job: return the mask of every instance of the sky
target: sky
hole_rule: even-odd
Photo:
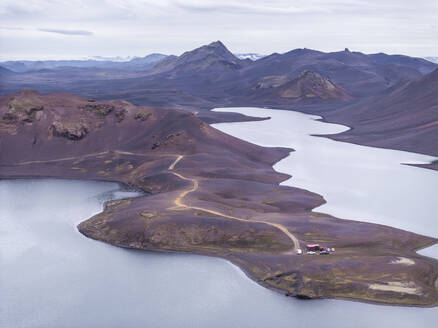
[[[150,53],[179,54],[219,39],[234,53],[254,52],[263,54],[280,53],[297,48],[309,48],[324,51],[338,51],[346,48],[367,53],[382,52],[422,57],[427,56],[438,56],[438,0],[242,0],[238,1],[222,0],[24,0],[0,0],[0,60],[77,59],[92,56],[144,56]]]

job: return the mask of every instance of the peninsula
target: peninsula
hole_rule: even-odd
[[[40,94],[35,91],[26,90],[0,97],[0,178],[48,177],[90,180],[113,181],[144,192],[142,197],[107,202],[103,212],[80,224],[78,228],[85,236],[123,247],[157,251],[189,252],[225,258],[237,265],[252,279],[262,285],[288,295],[303,298],[338,298],[399,305],[434,306],[438,303],[437,279],[438,261],[418,254],[416,250],[435,244],[438,240],[382,225],[340,219],[311,210],[325,202],[321,196],[309,191],[278,185],[289,176],[274,171],[272,165],[289,154],[292,149],[259,147],[217,131],[191,112],[134,105],[122,100],[98,101],[66,94]],[[314,256],[298,253],[309,244],[320,244],[337,250],[328,256]],[[291,85],[296,91],[296,81]]]

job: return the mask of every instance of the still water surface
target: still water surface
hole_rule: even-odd
[[[0,187],[0,327],[205,327],[432,327],[438,318],[438,309],[404,308],[332,300],[300,301],[270,291],[252,282],[235,266],[221,259],[192,255],[153,253],[123,249],[85,238],[76,229],[76,224],[101,211],[104,200],[134,196],[117,190],[118,186],[112,183],[59,180],[2,180]],[[281,118],[287,121],[288,129],[296,131],[302,129],[303,142],[301,150],[311,146],[313,140],[326,140],[321,138],[303,139],[309,132],[303,128],[305,121],[312,121],[311,117],[304,115],[299,119],[293,116]],[[258,134],[271,134],[273,126],[260,126],[260,122],[255,122]],[[291,157],[299,154],[299,149],[292,139],[289,145],[277,144],[273,140],[271,145],[292,147],[298,150]],[[234,122],[218,125],[219,128],[236,127]],[[331,133],[330,127],[326,128],[310,133]],[[322,155],[318,159],[330,165],[330,161]],[[336,142],[331,146],[333,153],[341,143]],[[248,123],[238,123],[246,133]],[[278,132],[285,133],[280,127],[284,125],[279,123]],[[416,220],[419,226],[422,219],[425,215]],[[361,192],[366,195],[369,189],[365,188]],[[421,192],[415,199],[425,197]],[[436,235],[436,230],[430,230],[430,234]],[[325,212],[333,213],[326,207]],[[286,171],[277,166],[277,170]]]
[[[244,140],[263,146],[289,147],[295,150],[286,158],[277,163],[274,167],[277,171],[292,175],[292,177],[281,184],[310,190],[323,196],[327,203],[314,210],[343,218],[383,224],[438,238],[438,221],[436,215],[438,208],[436,192],[438,185],[438,172],[400,164],[404,163],[429,163],[437,158],[429,156],[401,151],[382,149],[335,141],[326,138],[311,136],[319,134],[333,134],[348,130],[345,126],[317,121],[318,116],[289,111],[257,108],[227,108],[214,110],[236,112],[252,116],[272,118],[264,121],[216,124],[215,127],[222,131]]]

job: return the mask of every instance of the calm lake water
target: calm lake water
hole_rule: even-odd
[[[331,300],[301,301],[272,292],[251,281],[236,267],[225,260],[193,255],[153,253],[123,249],[85,238],[75,229],[78,223],[101,211],[104,200],[134,196],[118,190],[118,184],[99,182],[85,182],[65,180],[2,180],[0,186],[0,327],[42,327],[46,328],[79,327],[314,327],[431,327],[437,322],[438,309],[404,308]],[[323,152],[313,159],[326,164],[325,174],[311,172],[315,164],[302,162],[293,169],[302,167],[287,184],[298,181],[316,184],[313,174],[320,176],[341,174],[329,158],[345,145],[336,141],[325,147],[319,145],[321,138],[305,136],[310,133],[332,133],[332,129],[342,127],[313,121],[311,116],[290,112],[249,109],[239,109],[235,111],[261,116],[279,116],[275,130],[269,121],[246,123],[227,123],[216,126],[248,141],[252,132],[261,138],[255,143],[272,142],[271,146],[285,146],[297,149],[291,156],[296,158],[315,144],[314,152]],[[394,199],[387,207],[408,206],[406,199],[433,207],[423,209],[411,225],[417,227],[417,233],[428,218],[427,213],[435,213],[436,206],[427,202],[429,184],[425,183],[425,189],[418,188],[400,204]],[[385,211],[377,218],[380,203],[376,202],[372,211],[365,211],[358,201],[358,211],[354,212],[354,204],[343,204],[350,218],[368,219],[388,224],[385,220],[398,212]],[[349,201],[363,197],[374,200],[368,193],[378,190],[358,181],[358,187],[349,189]],[[356,153],[352,153],[351,165],[363,167],[364,172],[368,170],[389,170],[389,163],[369,166],[364,153],[356,162]],[[320,189],[308,188],[324,195],[330,202],[340,203],[340,196],[349,186],[339,181],[330,199]],[[381,174],[381,180],[373,182],[383,188],[394,180],[386,180],[387,174]],[[288,168],[288,158],[277,164],[276,169],[285,172]],[[332,208],[339,211],[337,205],[331,204],[317,209],[333,214]],[[428,159],[405,153],[404,160]],[[408,168],[421,173],[433,179],[427,170]],[[400,226],[405,219],[393,219],[395,226]],[[281,134],[282,143],[273,139],[276,133]],[[429,234],[437,236],[436,227],[429,229]],[[393,157],[392,170],[399,166]],[[322,185],[331,181],[327,178],[320,181]],[[310,130],[315,122],[319,129]],[[250,130],[250,124],[255,124],[255,130]],[[397,182],[401,188],[406,185]],[[323,186],[329,192],[331,188]],[[290,138],[289,143],[283,141]]]
[[[438,223],[436,215],[438,208],[436,190],[438,186],[438,172],[400,164],[403,163],[428,163],[436,158],[420,154],[362,146],[336,141],[321,137],[311,136],[318,134],[333,134],[348,130],[345,126],[317,121],[318,116],[289,111],[257,108],[228,108],[214,110],[235,112],[258,117],[271,117],[270,120],[254,122],[217,124],[213,127],[239,138],[263,146],[278,146],[296,149],[288,157],[277,163],[274,167],[277,171],[292,175],[292,177],[281,184],[310,190],[323,196],[327,203],[314,210],[343,218],[383,224],[438,238]]]

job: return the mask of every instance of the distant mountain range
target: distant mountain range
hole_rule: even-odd
[[[124,62],[90,60],[80,61],[33,61],[2,62],[0,70],[0,94],[12,93],[24,89],[35,89],[41,92],[68,92],[94,99],[125,99],[139,105],[183,109],[196,112],[199,117],[207,122],[222,121],[228,117],[208,110],[212,108],[222,106],[259,106],[299,110],[321,115],[334,122],[340,122],[350,126],[354,129],[342,135],[343,140],[404,149],[438,155],[432,148],[438,149],[435,129],[438,129],[436,104],[438,100],[438,89],[435,83],[438,65],[429,60],[401,55],[367,54],[346,50],[328,53],[309,49],[295,49],[283,54],[276,53],[260,58],[254,54],[232,54],[220,40],[176,56],[154,54]],[[429,138],[427,146],[421,133]]]
[[[55,69],[61,67],[94,68],[100,68],[124,70],[125,69],[141,69],[145,70],[151,68],[151,65],[156,63],[168,57],[172,58],[177,56],[171,56],[155,53],[143,57],[131,56],[124,57],[120,56],[111,57],[103,56],[90,56],[84,59],[72,60],[39,60],[35,61],[31,60],[11,61],[6,61],[0,62],[1,66],[10,70],[20,73],[45,69]],[[249,59],[253,61],[263,58],[264,55],[253,53],[246,53],[244,54],[235,54],[236,57],[240,59]]]
[[[131,56],[124,57],[120,56],[111,57],[103,56],[90,56],[87,58],[75,60],[36,60],[6,61],[0,62],[1,66],[10,70],[20,73],[45,69],[55,69],[61,67],[97,68],[118,69],[146,69],[151,68],[151,64],[154,64],[168,57],[173,58],[177,56],[171,56],[155,53],[143,57]],[[253,61],[263,58],[264,55],[253,53],[246,53],[244,54],[235,54],[236,57],[240,59],[249,59]]]
[[[121,57],[115,57],[109,58],[97,56],[86,60],[57,60],[35,61],[12,61],[0,62],[1,66],[15,72],[21,73],[42,70],[51,70],[59,68],[71,67],[76,68],[95,68],[121,70],[146,70],[151,67],[156,63],[166,57],[166,55],[158,54],[151,54],[144,57],[136,57],[124,62]]]
[[[382,53],[368,55],[358,52],[342,51],[329,53],[308,49],[297,49],[281,54],[275,53],[256,60],[249,59],[248,53],[238,57],[230,52],[221,41],[217,41],[184,53],[179,56],[168,56],[160,54],[153,54],[140,58],[134,58],[126,62],[102,61],[94,60],[74,61],[12,61],[0,63],[1,66],[10,71],[25,73],[1,81],[2,93],[16,91],[28,86],[43,91],[72,91],[78,94],[91,96],[106,97],[126,97],[140,101],[147,90],[161,90],[158,95],[147,92],[149,101],[169,105],[169,99],[157,101],[151,98],[160,97],[172,90],[188,94],[193,97],[217,103],[219,98],[222,104],[254,102],[268,106],[287,106],[298,101],[315,103],[321,101],[345,101],[349,99],[373,95],[401,82],[418,78],[436,69],[438,65],[424,59],[398,55],[389,55]],[[292,89],[304,91],[309,87],[293,86],[304,72],[312,72],[313,80],[320,85],[306,96],[293,97]],[[332,87],[343,92],[329,92]],[[187,102],[176,99],[180,104]]]

